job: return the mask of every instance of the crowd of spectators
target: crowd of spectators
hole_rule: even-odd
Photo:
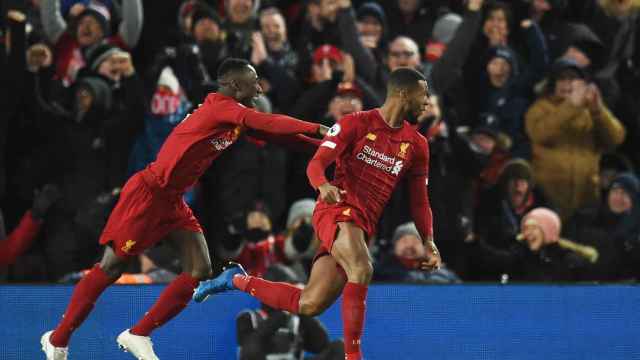
[[[386,208],[376,235],[370,242],[376,281],[428,283],[531,281],[634,281],[640,278],[640,141],[640,0],[515,0],[508,2],[481,0],[188,0],[184,1],[100,0],[8,0],[1,3],[0,34],[0,282],[74,282],[102,255],[97,239],[126,179],[151,162],[171,130],[217,86],[215,72],[221,61],[230,56],[248,59],[257,70],[264,93],[256,104],[260,111],[282,113],[329,126],[348,113],[376,108],[384,101],[388,74],[399,67],[412,67],[427,75],[433,105],[421,115],[417,128],[430,142],[429,196],[434,218],[435,238],[446,266],[432,274],[416,271],[418,259],[424,255],[420,237],[410,219],[407,186],[400,185]],[[212,255],[219,263],[231,259],[243,262],[251,273],[262,275],[275,264],[285,265],[304,283],[318,243],[310,222],[316,196],[304,172],[311,155],[287,151],[269,143],[242,138],[215,161],[202,180],[184,195],[203,225]],[[124,283],[164,282],[180,270],[179,262],[165,244],[141,256]]]

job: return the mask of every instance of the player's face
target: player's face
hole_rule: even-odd
[[[237,95],[236,99],[244,105],[249,107],[253,107],[254,103],[253,103],[256,98],[263,93],[262,89],[259,83],[259,79],[255,70],[252,66],[248,65],[249,71],[244,72],[238,76],[237,81]]]
[[[431,105],[429,94],[426,81],[420,81],[419,86],[410,92],[409,91],[407,102],[407,119],[409,122],[414,124],[418,122],[418,119],[422,113],[426,111]]]

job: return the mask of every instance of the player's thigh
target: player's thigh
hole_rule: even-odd
[[[205,237],[201,232],[196,232],[189,230],[180,229],[175,230],[168,234],[167,240],[172,243],[173,247],[180,249],[181,257],[183,264],[183,271],[191,273],[191,275],[199,279],[211,277],[212,273],[208,247]]]
[[[301,303],[310,302],[323,309],[331,305],[338,297],[341,293],[346,283],[346,279],[342,271],[340,270],[336,261],[332,256],[328,255],[318,258],[313,264],[309,280],[301,294]]]
[[[370,272],[372,261],[368,248],[363,230],[351,223],[345,222],[338,223],[338,232],[330,253],[347,274],[347,278],[351,279],[353,275],[363,272]]]
[[[132,257],[122,257],[117,255],[111,246],[108,245],[104,247],[105,250],[99,265],[100,267],[109,277],[114,279],[119,277],[124,271],[126,267],[131,261]]]

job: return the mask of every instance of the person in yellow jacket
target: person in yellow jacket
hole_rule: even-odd
[[[525,116],[527,134],[531,140],[533,156],[532,162],[536,180],[541,186],[563,219],[567,219],[580,207],[597,201],[599,196],[599,161],[602,154],[614,148],[624,140],[625,128],[605,106],[598,88],[593,84],[589,84],[585,78],[585,73],[572,60],[562,58],[555,61],[552,67],[545,94],[532,104]]]

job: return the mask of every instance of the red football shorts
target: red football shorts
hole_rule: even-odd
[[[362,229],[367,237],[367,232],[362,218],[356,210],[346,205],[327,205],[318,201],[312,219],[312,224],[320,241],[320,245],[314,258],[314,261],[322,256],[330,254],[334,242],[338,231],[338,223],[343,222],[350,222]]]
[[[197,232],[202,232],[202,228],[190,209],[180,195],[168,194],[164,191],[154,186],[152,174],[147,174],[144,170],[137,173],[130,178],[123,188],[116,206],[111,214],[100,238],[100,244],[104,245],[111,244],[116,254],[121,257],[137,255],[155,244],[173,231],[182,229]]]

